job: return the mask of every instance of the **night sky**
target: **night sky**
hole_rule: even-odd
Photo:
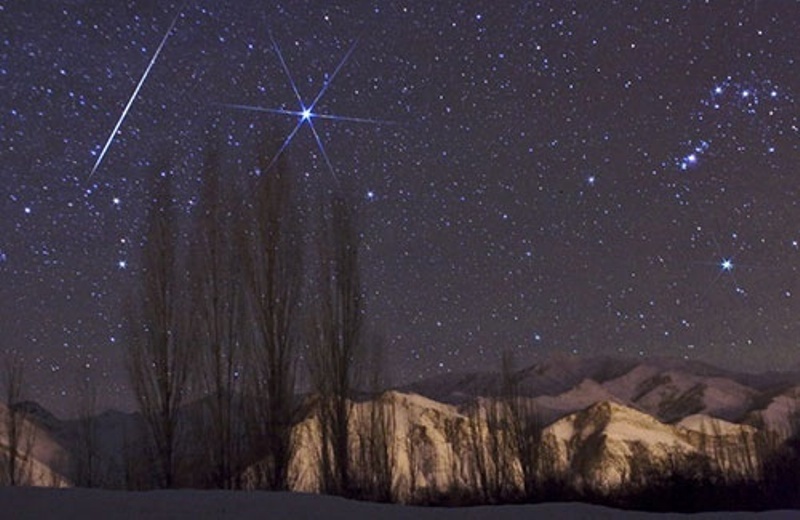
[[[259,143],[283,144],[282,159],[305,190],[339,191],[358,201],[363,229],[363,269],[371,326],[386,338],[391,376],[396,384],[444,372],[496,368],[501,351],[512,350],[522,364],[553,354],[687,357],[737,369],[766,370],[797,364],[800,333],[800,117],[800,4],[792,1],[603,2],[387,1],[340,2],[20,0],[0,2],[0,169],[0,305],[1,349],[24,354],[32,397],[55,409],[68,409],[81,379],[92,378],[106,406],[130,404],[123,362],[126,302],[140,278],[139,259],[150,175],[164,152],[170,155],[177,205],[191,214],[209,135],[222,140],[228,178],[271,174],[257,170]],[[117,134],[104,149],[124,112]]]

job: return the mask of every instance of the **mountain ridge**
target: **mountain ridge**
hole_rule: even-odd
[[[740,476],[753,473],[756,435],[770,430],[783,439],[796,432],[796,411],[800,409],[800,379],[788,372],[778,385],[748,386],[734,373],[710,368],[706,364],[642,361],[636,363],[605,358],[596,362],[587,359],[538,363],[506,374],[489,373],[445,376],[442,383],[432,379],[417,388],[411,385],[372,395],[362,394],[350,403],[352,447],[357,453],[377,408],[392,421],[384,443],[391,452],[393,484],[398,500],[412,502],[420,493],[441,495],[456,489],[474,489],[482,471],[501,468],[508,485],[520,487],[524,481],[520,462],[513,457],[497,459],[498,444],[513,434],[514,421],[540,427],[540,444],[554,475],[578,489],[606,492],[621,486],[635,476],[642,461],[652,467],[680,463],[726,450],[726,471]],[[27,420],[42,432],[34,437],[48,442],[49,450],[33,450],[37,472],[48,466],[61,485],[73,485],[78,478],[67,478],[79,468],[88,426],[96,438],[93,445],[105,485],[124,487],[133,455],[144,448],[144,421],[139,414],[108,411],[83,419],[61,420],[39,406],[29,402]],[[316,399],[305,398],[292,432],[297,448],[290,467],[294,490],[316,492],[322,488],[316,464],[320,426]],[[201,399],[185,405],[181,414],[190,422],[204,417],[204,404]],[[192,447],[192,464],[202,464],[203,445]],[[44,477],[32,484],[49,485]],[[47,452],[60,454],[48,459]]]

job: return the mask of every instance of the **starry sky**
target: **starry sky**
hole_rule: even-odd
[[[0,2],[0,170],[0,322],[3,350],[23,353],[32,397],[55,409],[70,407],[81,379],[93,379],[106,406],[130,404],[123,362],[127,299],[140,280],[139,259],[145,210],[151,197],[147,181],[162,154],[170,155],[177,205],[192,212],[210,134],[222,142],[229,179],[259,175],[258,144],[270,140],[304,189],[343,192],[358,203],[363,231],[363,275],[371,326],[386,338],[392,379],[398,383],[442,373],[496,367],[501,351],[512,350],[521,364],[554,354],[680,357],[737,369],[766,370],[797,364],[800,333],[800,206],[800,74],[800,4],[793,1],[527,1],[282,1],[29,0]]]

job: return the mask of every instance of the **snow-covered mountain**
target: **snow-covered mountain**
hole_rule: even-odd
[[[605,357],[589,358],[561,355],[555,355],[547,360],[515,372],[515,379],[521,393],[529,397],[536,397],[545,395],[552,396],[567,392],[585,380],[590,379],[597,382],[603,382],[620,376],[639,365],[635,361]],[[499,374],[495,372],[480,372],[463,374],[444,374],[402,387],[399,390],[420,394],[442,402],[461,403],[479,396],[485,396],[495,394],[501,383]]]
[[[722,458],[726,471],[747,475],[754,471],[755,459],[739,461],[740,457],[753,457],[755,427],[731,423],[705,415],[692,415],[675,424],[666,424],[643,412],[614,402],[603,401],[563,418],[549,426],[545,431],[563,479],[572,482],[576,487],[594,490],[609,490],[636,479],[636,472],[645,468],[660,468],[690,460],[694,455],[711,455],[714,446],[726,450]]]
[[[389,426],[387,443],[393,467],[392,479],[398,495],[407,497],[412,487],[443,492],[455,483],[466,484],[460,477],[468,426],[466,416],[461,413],[455,405],[441,403],[419,395],[389,391],[372,401],[364,401],[353,404],[351,430],[353,452],[359,452],[358,432],[368,432],[370,419],[373,415],[373,405],[378,407]],[[320,490],[318,465],[319,455],[319,425],[314,411],[296,427],[296,451],[291,467],[290,474],[297,490],[315,492]]]
[[[553,476],[578,488],[605,492],[634,479],[637,470],[678,463],[695,455],[710,455],[726,449],[723,459],[726,471],[744,474],[754,471],[754,439],[757,429],[750,425],[733,423],[702,414],[689,415],[676,424],[667,424],[648,414],[617,402],[602,400],[561,418],[543,429],[541,436]],[[404,500],[418,493],[441,493],[455,489],[471,489],[479,483],[482,460],[487,472],[494,473],[494,463],[502,462],[507,483],[521,487],[523,476],[512,445],[503,445],[501,450],[513,452],[500,462],[492,451],[489,418],[496,403],[483,399],[477,401],[480,408],[443,404],[415,394],[388,392],[379,398],[379,405],[391,410],[392,428],[388,441],[394,466],[395,495]],[[298,426],[298,450],[291,466],[297,490],[314,492],[319,490],[318,453],[318,426],[313,414]],[[357,431],[365,431],[371,402],[354,403],[352,451],[358,451]],[[476,450],[486,450],[482,457],[476,455]],[[502,444],[504,433],[498,436]]]
[[[394,496],[402,501],[494,485],[521,488],[526,481],[520,446],[513,443],[522,426],[537,425],[540,450],[536,471],[583,490],[606,491],[641,477],[644,472],[710,456],[721,471],[732,474],[751,474],[757,471],[756,439],[761,432],[772,431],[779,440],[787,437],[798,422],[793,418],[800,407],[800,374],[790,373],[762,377],[723,371],[705,364],[665,360],[634,362],[629,360],[560,358],[531,366],[511,374],[515,395],[504,395],[502,376],[495,373],[446,375],[351,403],[350,444],[354,467],[362,466],[376,416],[380,420]],[[139,415],[105,412],[86,421],[62,421],[31,404],[25,419],[35,441],[30,453],[35,485],[69,485],[80,480],[76,476],[86,445],[85,429],[90,426],[97,458],[93,471],[100,471],[104,485],[124,486],[127,479],[125,454],[141,440],[142,423]],[[289,472],[295,490],[314,492],[320,490],[320,427],[313,397],[308,399],[294,428],[295,452]],[[201,417],[203,404],[186,405],[186,416]],[[0,409],[0,449],[8,444]]]
[[[13,417],[6,405],[0,404],[0,481],[9,485],[13,473],[13,480],[20,485],[58,487],[67,487],[71,484],[64,470],[71,454],[52,436],[52,431],[58,427],[58,420],[45,410],[34,403],[27,402],[18,404]],[[13,464],[9,462],[12,457],[15,459]]]
[[[760,409],[769,406],[771,402],[800,384],[800,371],[753,374],[730,372],[701,362],[671,359],[651,359],[646,361],[622,360],[607,357],[587,358],[557,356],[518,371],[514,375],[518,390],[522,395],[536,399],[547,423],[601,401],[614,401],[642,411],[665,422],[672,423],[692,414],[701,413],[734,422],[745,421]],[[439,401],[458,404],[467,402],[479,396],[496,395],[502,388],[501,375],[497,372],[476,374],[449,374],[435,377],[407,386],[401,390],[420,394]]]
[[[716,376],[708,376],[672,369],[665,369],[652,365],[639,365],[620,377],[606,382],[603,386],[612,395],[624,402],[632,403],[638,408],[660,419],[668,422],[675,421],[693,413],[706,413],[714,416],[731,420],[740,419],[753,405],[759,392],[739,383],[734,379]]]

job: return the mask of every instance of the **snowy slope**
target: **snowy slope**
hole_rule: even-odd
[[[453,464],[458,464],[466,448],[463,444],[467,428],[467,420],[454,405],[441,403],[416,394],[406,394],[398,392],[387,392],[379,397],[377,405],[383,407],[385,415],[391,422],[390,445],[394,470],[394,483],[399,497],[407,497],[412,480],[416,487],[443,491],[453,484],[451,477]],[[313,412],[296,427],[295,436],[296,451],[290,470],[290,477],[296,491],[315,492],[319,490],[318,451],[319,426],[316,416]],[[371,412],[371,402],[366,401],[353,404],[351,428],[351,450],[358,452],[358,432],[367,431]]]
[[[19,424],[20,431],[18,437],[17,454],[20,466],[20,471],[18,477],[23,485],[36,486],[65,487],[70,484],[66,477],[54,468],[63,467],[65,461],[69,459],[69,454],[53,437],[47,429],[39,427],[32,419],[31,413],[35,413],[35,410],[25,411]],[[9,452],[9,426],[8,409],[0,403],[0,452],[4,458]],[[24,417],[29,414],[30,420]]]
[[[553,396],[564,393],[588,379],[601,382],[621,375],[633,368],[637,363],[633,361],[602,357],[590,358],[562,355],[555,355],[543,361],[515,372],[515,378],[523,395],[534,397],[545,395]],[[484,373],[448,374],[436,376],[420,382],[401,387],[400,391],[419,394],[439,401],[453,403],[462,403],[471,398],[496,394],[501,386],[501,375],[496,372],[482,372]]]
[[[753,434],[758,430],[751,426],[733,423],[717,418],[702,414],[696,414],[686,417],[676,424],[684,429],[699,433],[727,436],[737,436],[744,432],[748,434]]]
[[[562,393],[554,396],[546,395],[533,398],[546,425],[566,415],[584,409],[601,401],[620,401],[619,397],[615,395],[602,385],[591,379],[585,379],[577,385]]]
[[[673,369],[664,370],[660,367],[648,364],[642,364],[620,377],[602,384],[608,391],[622,401],[633,403],[640,409],[662,420],[671,422],[695,413],[705,413],[727,419],[737,419],[742,417],[753,404],[758,392],[733,380],[722,377],[698,375]]]
[[[596,404],[580,412],[567,416],[548,427],[545,431],[551,442],[564,477],[581,487],[607,490],[621,485],[631,473],[631,466],[634,458],[644,458],[647,462],[661,461],[671,454],[686,454],[696,450],[682,429],[662,423],[648,415],[616,403],[605,401]]]
[[[295,520],[346,519],[427,520],[508,520],[522,518],[593,519],[601,520],[616,519],[685,519],[688,515],[633,512],[579,503],[555,503],[531,505],[489,506],[463,508],[426,508],[351,501],[336,497],[295,493],[203,491],[188,490],[144,492],[121,492],[80,489],[58,490],[14,488],[2,488],[0,492],[0,511],[11,512],[15,520],[50,520],[72,518],[156,519],[187,520],[287,518]],[[783,520],[797,517],[798,511],[774,511],[758,513],[704,513],[691,515],[692,519],[707,520],[720,518],[737,519]]]
[[[759,427],[765,427],[774,431],[782,436],[786,436],[797,431],[800,426],[800,385],[789,387],[777,392],[763,396],[762,400],[763,405],[752,409],[743,422]]]

